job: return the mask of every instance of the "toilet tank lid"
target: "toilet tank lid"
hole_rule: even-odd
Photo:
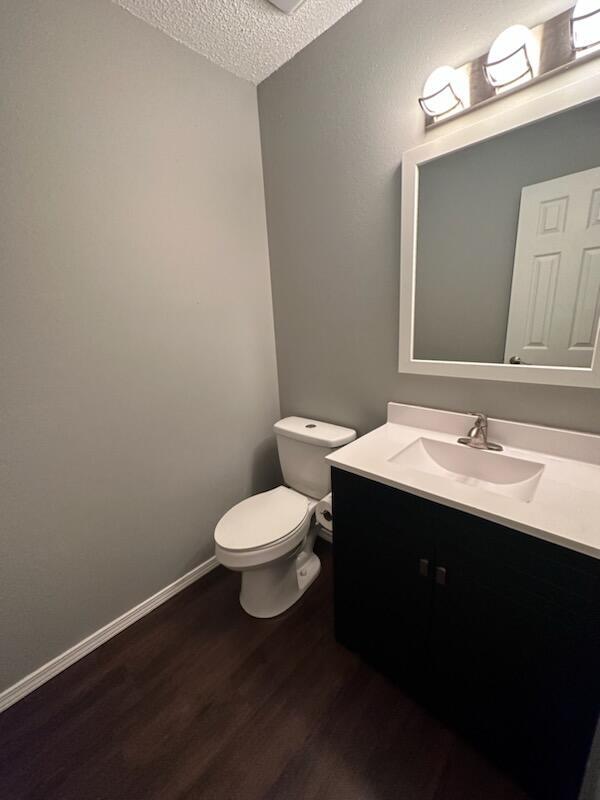
[[[289,416],[275,423],[274,428],[276,435],[284,436],[315,445],[331,448],[340,447],[356,439],[356,430],[316,420],[294,416]]]

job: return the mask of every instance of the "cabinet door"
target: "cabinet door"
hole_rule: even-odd
[[[334,532],[333,538],[336,636],[341,643],[358,651],[374,665],[401,682],[416,682],[422,678],[426,659],[432,599],[433,533],[427,502],[388,487],[340,470],[332,470]]]
[[[437,566],[445,569],[445,582],[436,585],[431,640],[431,658],[435,677],[436,703],[477,742],[516,777],[537,798],[576,799],[600,707],[599,584],[598,562],[556,546],[454,510],[438,507]]]

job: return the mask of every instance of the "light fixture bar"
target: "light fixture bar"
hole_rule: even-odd
[[[526,47],[524,53],[528,63],[524,65],[523,75],[505,85],[494,83],[493,68],[497,62],[488,62],[488,53],[456,69],[456,73],[461,76],[468,88],[468,103],[458,104],[451,114],[435,116],[428,112],[427,97],[420,98],[419,102],[425,116],[425,126],[427,130],[463,115],[468,112],[540,81],[550,76],[571,68],[578,64],[600,55],[600,46],[587,45],[578,49],[575,45],[573,25],[588,19],[595,20],[599,10],[579,17],[574,17],[572,8],[531,29],[532,40],[539,53],[539,62],[533,70]],[[521,50],[523,46],[499,60],[501,62],[513,57]]]

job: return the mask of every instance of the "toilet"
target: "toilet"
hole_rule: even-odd
[[[280,462],[285,484],[243,500],[228,511],[217,524],[214,535],[216,559],[225,567],[242,573],[240,599],[241,606],[251,616],[265,618],[277,616],[292,606],[316,579],[320,571],[320,562],[313,550],[317,529],[313,521],[316,504],[330,491],[330,469],[325,456],[356,438],[356,432],[352,429],[300,417],[292,416],[281,420],[274,425]]]

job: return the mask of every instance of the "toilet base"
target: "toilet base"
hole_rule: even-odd
[[[240,603],[242,607],[249,615],[259,618],[269,618],[277,616],[294,605],[319,575],[321,567],[320,561],[317,555],[304,549],[290,557],[242,572]]]

